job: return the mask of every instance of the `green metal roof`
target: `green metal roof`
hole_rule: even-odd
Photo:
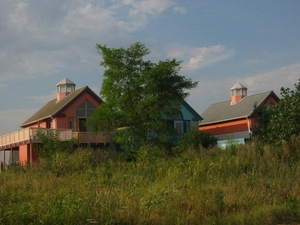
[[[273,95],[276,99],[280,100],[279,99],[276,94],[272,91],[268,91],[262,93],[246,96],[238,102],[235,104],[231,105],[231,100],[223,101],[224,102],[215,103],[211,105],[205,110],[201,116],[203,119],[200,124],[200,126],[210,124],[222,122],[241,118],[245,118],[250,116],[253,114],[254,106],[255,105],[260,106],[269,96]]]
[[[22,124],[21,127],[23,127],[37,122],[37,121],[52,117],[59,113],[79,96],[83,93],[87,91],[91,93],[93,96],[99,100],[99,102],[102,102],[101,98],[97,95],[87,86],[85,86],[70,93],[65,97],[58,102],[56,98],[50,101],[40,109]]]

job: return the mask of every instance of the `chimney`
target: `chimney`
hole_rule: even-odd
[[[231,105],[233,105],[237,103],[246,96],[247,96],[247,87],[246,87],[240,83],[239,82],[235,84],[231,89]]]
[[[58,102],[65,97],[71,92],[75,91],[75,86],[76,86],[72,81],[67,78],[65,78],[59,82],[56,86],[57,92],[56,90],[57,94],[57,102]]]

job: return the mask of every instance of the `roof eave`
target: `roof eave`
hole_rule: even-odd
[[[250,114],[246,116],[237,117],[223,120],[215,121],[211,122],[203,123],[200,122],[199,126],[210,125],[221,123],[230,121],[237,120],[245,118],[248,118],[252,115]]]
[[[38,122],[52,117],[54,115],[50,115],[43,117],[39,119],[25,123],[21,124],[21,127],[24,127],[28,125],[33,124]]]

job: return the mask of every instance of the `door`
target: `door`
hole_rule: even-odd
[[[86,118],[79,118],[79,132],[87,132],[86,122]]]

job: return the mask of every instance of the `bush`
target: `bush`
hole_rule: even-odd
[[[47,131],[45,134],[44,130],[39,129],[37,132],[36,137],[39,141],[40,140],[41,144],[36,144],[35,149],[40,159],[41,158],[51,158],[55,156],[57,152],[67,152],[69,153],[74,152],[74,147],[76,143],[75,139],[73,139],[66,141],[61,141],[59,138],[59,132],[54,130],[45,130]]]
[[[217,141],[217,139],[208,132],[204,131],[196,130],[198,129],[195,129],[188,131],[186,134],[182,135],[179,139],[178,145],[175,147],[175,151],[178,153],[182,152],[189,149],[193,149],[199,151],[201,147],[206,148],[208,148],[216,145]]]

